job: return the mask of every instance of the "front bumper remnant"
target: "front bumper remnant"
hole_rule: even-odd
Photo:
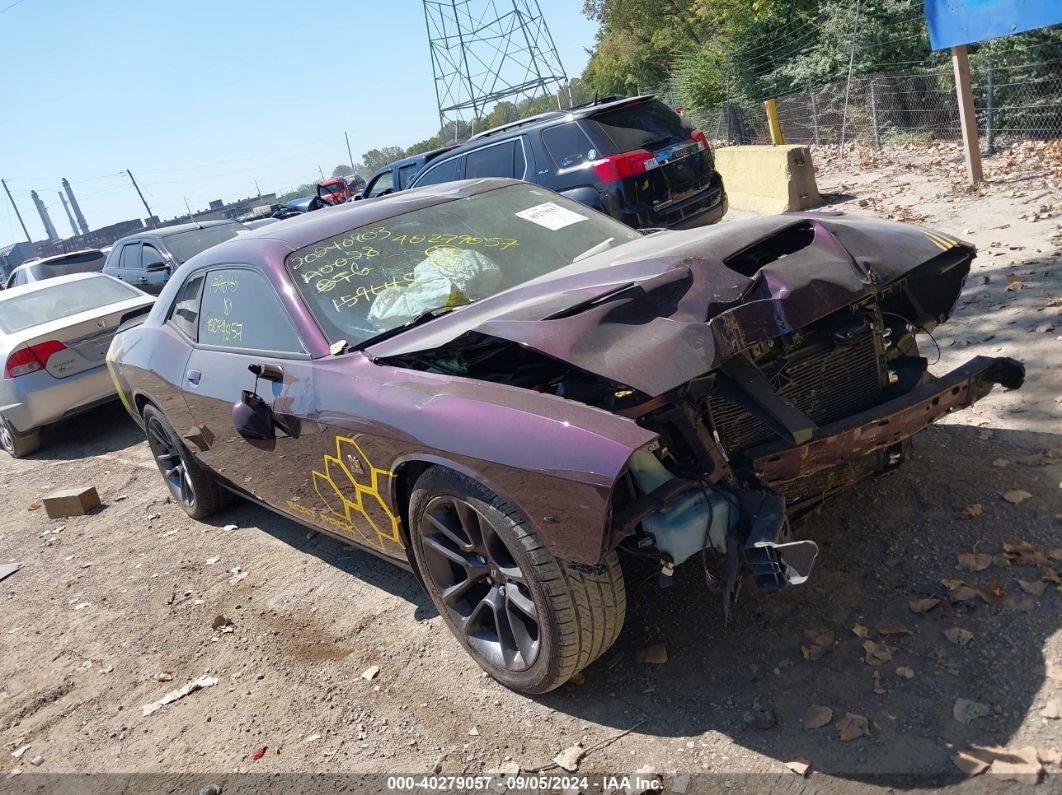
[[[902,442],[948,413],[966,408],[987,395],[996,383],[1010,389],[1018,389],[1024,381],[1024,365],[1011,358],[977,357],[942,377],[916,387],[907,393],[868,410],[815,429],[810,440],[803,444],[790,446],[781,441],[763,445],[749,451],[755,472],[763,483],[773,486],[813,475],[824,470],[849,463]]]

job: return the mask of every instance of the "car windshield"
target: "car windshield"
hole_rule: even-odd
[[[640,238],[636,231],[585,206],[535,186],[524,184],[510,186],[416,210],[331,237],[292,253],[285,263],[292,280],[330,340],[355,345],[407,323],[434,309],[460,306],[498,293],[567,266],[585,252],[610,240],[613,247]]]
[[[192,257],[217,244],[235,237],[244,227],[240,224],[233,223],[214,226],[204,227],[166,236],[164,240],[166,246],[173,255],[178,264],[182,264]]]
[[[42,262],[28,266],[35,280],[40,280],[58,276],[81,273],[101,271],[106,257],[101,252],[96,251],[64,257],[60,259]]]
[[[335,194],[340,193],[345,186],[337,183],[338,184],[326,185],[320,185],[319,188],[322,193]]]
[[[57,284],[18,294],[0,294],[0,331],[11,333],[137,297],[141,293],[116,280],[101,276]]]

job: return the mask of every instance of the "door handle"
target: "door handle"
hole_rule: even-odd
[[[200,382],[201,378],[201,371],[195,369],[187,371],[187,380],[190,384],[194,386],[198,386]]]

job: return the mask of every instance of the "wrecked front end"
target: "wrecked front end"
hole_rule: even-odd
[[[891,471],[903,462],[912,436],[943,415],[970,406],[997,385],[1021,387],[1025,368],[1013,359],[978,357],[944,376],[933,377],[917,342],[950,316],[975,257],[973,246],[913,226],[808,215],[726,225],[693,238],[687,247],[671,247],[657,272],[646,274],[643,259],[635,279],[624,261],[612,261],[612,285],[579,282],[567,287],[568,305],[559,309],[554,295],[548,316],[530,319],[525,300],[519,316],[498,315],[443,347],[390,362],[546,392],[595,406],[631,420],[657,436],[652,443],[634,452],[612,492],[612,523],[601,553],[614,548],[659,562],[661,584],[668,584],[675,567],[688,562],[703,566],[707,581],[728,607],[743,578],[764,592],[805,582],[818,552],[815,542],[794,537],[794,522],[822,500],[865,479]]]

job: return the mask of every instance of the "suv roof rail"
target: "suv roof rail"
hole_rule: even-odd
[[[567,111],[548,111],[495,127],[476,134],[467,139],[466,143],[497,134],[501,132],[516,128],[548,119],[560,117],[567,115]]]

